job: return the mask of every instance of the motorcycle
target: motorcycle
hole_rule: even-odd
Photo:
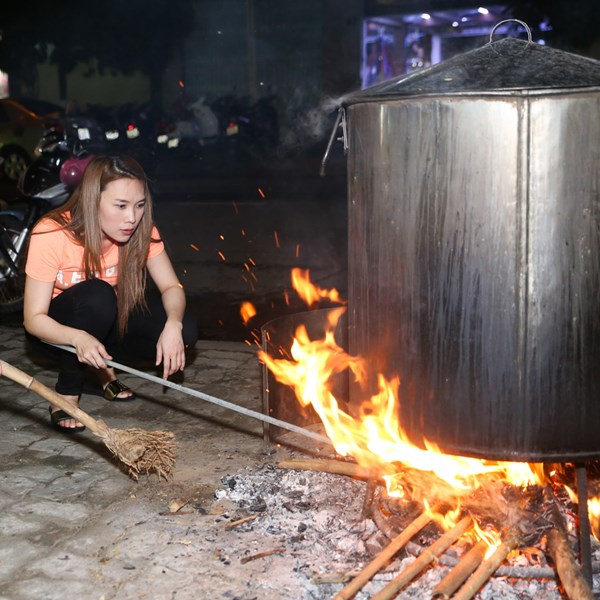
[[[205,102],[205,98],[203,96],[189,105],[177,115],[175,121],[167,128],[166,137],[162,140],[170,149],[177,148],[184,146],[201,147],[214,143],[217,139],[219,134],[219,122],[217,116],[211,107]]]
[[[86,166],[93,157],[92,150],[98,151],[103,146],[98,141],[95,124],[87,119],[68,119],[60,126],[53,126],[46,130],[35,151],[36,158],[23,175],[19,183],[20,196],[15,200],[8,200],[0,211],[0,315],[22,310],[25,282],[25,263],[29,237],[37,220],[50,210],[63,204],[81,179]]]

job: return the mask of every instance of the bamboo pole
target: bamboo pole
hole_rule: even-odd
[[[372,600],[389,600],[397,595],[398,592],[411,581],[428,565],[433,562],[465,532],[473,523],[471,516],[466,516],[455,526],[442,535],[439,539],[421,553],[419,557],[398,575],[394,579],[372,598]]]
[[[434,589],[432,593],[432,599],[449,600],[452,595],[483,561],[488,545],[480,539],[464,556],[460,562],[450,571]]]
[[[61,396],[31,376],[4,361],[0,360],[1,375],[38,394],[86,426],[92,433],[101,438],[109,450],[120,460],[129,467],[129,475],[137,481],[139,472],[154,473],[167,480],[171,477],[175,460],[175,438],[171,432],[161,431],[154,431],[150,432],[139,429],[129,429],[121,430],[109,428],[103,420],[96,420],[78,407],[68,402]]]
[[[503,542],[489,558],[481,564],[464,586],[453,596],[453,600],[470,600],[493,574],[511,551],[519,545],[519,539],[517,535],[512,535],[504,542]]]
[[[428,524],[432,519],[430,514],[424,512],[412,522],[358,574],[345,588],[334,597],[334,600],[347,600],[353,597],[380,569],[384,567],[387,563],[411,538]]]

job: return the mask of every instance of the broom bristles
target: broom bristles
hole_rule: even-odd
[[[147,431],[137,428],[121,430],[106,428],[101,437],[109,450],[125,464],[129,467],[129,475],[137,481],[139,473],[156,473],[158,477],[169,480],[173,472],[175,461],[175,437],[172,432],[164,431]]]

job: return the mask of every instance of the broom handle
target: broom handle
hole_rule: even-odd
[[[325,436],[319,434],[295,425],[240,406],[207,394],[203,393],[155,376],[143,372],[111,360],[103,361],[109,366],[159,384],[212,403],[281,428],[303,435],[317,441],[331,445],[331,440]],[[70,346],[55,344],[49,344],[56,347],[70,352],[76,355],[76,350]]]
[[[33,377],[13,366],[5,361],[0,360],[1,374],[9,379],[38,394],[89,428],[92,432],[101,437],[103,430],[97,421],[78,407],[68,402],[56,392],[49,388]]]

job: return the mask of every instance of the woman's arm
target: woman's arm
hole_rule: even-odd
[[[160,291],[162,302],[167,318],[165,325],[157,343],[156,366],[163,362],[163,379],[172,374],[185,368],[185,349],[182,334],[183,324],[182,324],[186,303],[185,295],[181,284],[178,279],[168,255],[164,251],[147,261],[147,267],[150,275]]]
[[[24,303],[24,326],[29,333],[47,342],[72,346],[76,349],[78,360],[94,367],[106,368],[105,359],[111,359],[102,343],[94,337],[85,331],[63,325],[51,318],[48,314],[54,283],[39,281],[26,275]]]

